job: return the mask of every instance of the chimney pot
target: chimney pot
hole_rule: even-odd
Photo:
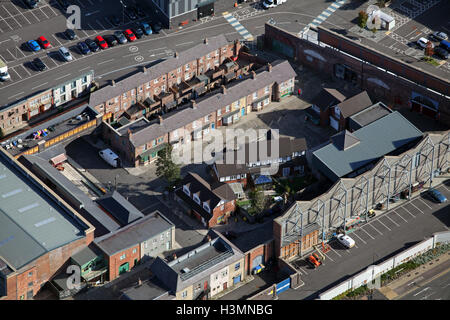
[[[162,116],[158,116],[159,124],[162,124],[163,123],[163,119]]]
[[[225,86],[224,85],[220,86],[222,87],[222,93],[225,94],[226,94],[227,90]]]
[[[115,80],[111,80],[111,84],[114,88],[115,86]]]
[[[147,69],[144,65],[143,69],[143,73],[146,74],[147,73]]]
[[[197,105],[196,107],[196,103],[195,100],[191,100],[193,110],[194,109],[196,109]]]
[[[177,257],[176,253],[173,253],[173,260],[177,259]]]
[[[178,52],[176,51],[175,50],[174,57],[176,58],[180,57],[179,56]]]
[[[208,38],[205,38],[204,41],[205,44],[208,44]]]
[[[255,79],[256,79],[256,72],[254,71],[252,71],[252,78]]]
[[[207,241],[210,242],[211,242],[211,237],[209,234],[207,237]]]
[[[269,62],[268,64],[268,71],[271,72],[272,70],[272,66]]]

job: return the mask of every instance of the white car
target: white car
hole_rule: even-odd
[[[353,248],[351,247],[355,246],[355,241],[347,235],[341,234],[340,233],[337,237],[337,240],[343,245],[348,248]]]
[[[447,34],[443,32],[437,31],[433,33],[432,36],[436,39],[440,41],[445,40],[449,39],[448,38]]]
[[[276,7],[281,4],[287,2],[287,0],[263,0],[262,6],[263,4],[264,9],[268,9],[271,8]]]
[[[58,50],[61,55],[64,59],[64,60],[68,61],[72,61],[73,59],[72,55],[70,53],[66,47],[62,47]]]
[[[417,43],[420,47],[425,48],[427,47],[427,45],[430,41],[427,39],[423,37],[421,37],[421,38],[417,40]],[[431,44],[433,48],[433,44],[431,42]]]

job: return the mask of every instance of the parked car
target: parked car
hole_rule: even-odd
[[[314,268],[316,268],[322,265],[322,260],[317,253],[314,253],[307,257],[306,262],[311,266]]]
[[[447,199],[441,192],[436,189],[432,188],[431,187],[428,191],[428,193],[435,201],[439,203],[443,203],[447,201]]]
[[[36,52],[41,50],[41,48],[36,40],[30,40],[27,42],[27,46],[31,49],[29,50]]]
[[[351,248],[355,245],[355,241],[347,235],[343,234],[339,234],[336,238],[341,244],[347,248]]]
[[[125,10],[125,14],[132,20],[136,20],[138,18],[135,12],[132,7],[127,7]]]
[[[38,2],[35,0],[24,0],[25,5],[30,9],[33,9],[37,7],[38,6]]]
[[[82,54],[87,54],[91,52],[88,46],[85,42],[78,42],[77,46],[79,50]]]
[[[437,31],[432,34],[432,37],[439,41],[446,40],[448,39],[448,35],[446,33],[439,31]]]
[[[141,22],[139,25],[140,27],[146,35],[148,35],[152,34],[152,30],[149,24],[145,22]]]
[[[115,26],[119,26],[122,22],[118,17],[114,15],[110,15],[108,18],[109,21]]]
[[[448,51],[443,48],[439,47],[436,47],[434,50],[434,54],[439,57],[443,59],[448,59],[448,55],[449,55]]]
[[[85,42],[86,44],[92,52],[96,52],[99,51],[100,48],[96,42],[91,39],[86,39]]]
[[[66,0],[57,0],[57,1],[62,8],[66,11],[67,11],[67,9],[70,5],[70,3]]]
[[[133,32],[129,29],[128,29],[124,31],[124,34],[127,39],[127,40],[131,42],[136,41],[137,38],[136,37]]]
[[[35,58],[32,62],[32,63],[36,70],[41,71],[43,71],[47,69],[47,67],[40,58]]]
[[[123,33],[119,31],[115,31],[114,33],[114,37],[117,39],[120,44],[123,44],[128,42],[126,38]]]
[[[38,39],[38,41],[43,48],[46,49],[51,47],[51,45],[49,41],[43,36],[40,36]]]
[[[58,51],[59,51],[59,52],[63,58],[64,60],[68,61],[72,61],[73,59],[73,58],[69,51],[66,47],[60,47]]]
[[[144,34],[143,30],[139,27],[136,27],[132,29],[133,32],[138,39],[142,38],[144,35]]]
[[[423,37],[421,37],[421,38],[417,40],[417,43],[420,47],[425,48],[427,47],[427,45],[430,41],[427,39]],[[431,42],[431,44],[433,48],[433,44]]]
[[[72,29],[66,29],[66,31],[64,33],[66,37],[70,40],[73,40],[77,37],[75,33]]]
[[[106,49],[108,48],[108,44],[107,43],[102,36],[100,36],[100,35],[96,37],[96,40],[98,44],[102,49]]]
[[[113,47],[117,45],[118,44],[118,40],[112,35],[105,35],[104,38],[108,44],[109,46]]]
[[[159,33],[159,30],[160,32],[162,28],[162,24],[159,22],[157,22],[153,24],[152,23],[151,27],[154,32],[155,33]]]

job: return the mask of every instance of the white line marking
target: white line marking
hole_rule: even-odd
[[[409,203],[413,206],[423,214],[425,214],[422,210],[415,205],[413,204],[415,203],[411,202]]]
[[[56,35],[55,33],[53,36],[53,37],[58,43],[61,47],[62,45],[63,44],[59,41],[57,36]]]
[[[371,224],[369,225],[379,233],[382,235],[383,235],[381,232],[372,225]]]
[[[307,275],[308,274],[303,268],[299,267],[299,269]]]
[[[23,13],[20,13],[27,21],[30,25],[31,23]]]
[[[367,242],[365,241],[360,237],[355,233],[357,232],[353,232],[352,235],[354,235],[359,239],[365,244],[367,244]]]
[[[405,219],[398,213],[395,211],[391,211],[394,212],[396,214],[407,223],[409,222]]]
[[[27,70],[28,69],[23,66],[21,64],[20,67],[22,67],[26,72],[26,74],[27,72],[30,77],[31,75],[31,73]]]
[[[178,44],[175,46],[181,46],[193,43],[193,41],[189,41],[191,42],[180,43],[182,44]]]
[[[107,63],[115,60],[116,59],[111,59],[109,60],[103,61],[99,63],[96,64],[99,65]]]
[[[341,255],[332,248],[331,247],[330,245],[330,249],[334,252],[340,257],[343,257]]]
[[[103,26],[103,25],[97,18],[96,22],[102,27],[102,29],[106,30],[107,28]]]
[[[377,221],[390,231],[392,231],[392,229],[391,229],[385,225],[385,224],[380,221],[380,219],[375,220]]]
[[[18,93],[8,98],[9,99],[15,97],[19,95],[24,94],[24,92],[19,92],[21,93]],[[15,71],[12,69],[11,69],[11,70]]]
[[[362,228],[364,227],[362,227],[359,229],[363,231],[368,235],[369,235],[370,238],[375,239],[374,237],[370,235],[367,231]]]
[[[33,10],[28,11],[32,13],[31,14],[35,17],[38,22],[40,22],[39,18],[34,14]]]
[[[10,70],[14,71],[21,80],[22,78],[12,67]]]
[[[46,12],[42,11],[42,8],[39,8],[40,11],[45,15],[48,20],[50,18],[44,13]]]
[[[411,214],[408,210],[403,207],[398,207],[401,208],[409,214],[414,218],[417,218],[412,214]]]
[[[20,27],[21,28],[23,27],[17,20],[14,16],[15,15],[12,15],[2,4],[2,6],[7,13],[8,13],[11,18],[13,18]]]
[[[82,71],[92,68],[89,66],[81,69],[79,70]]]
[[[414,296],[416,296],[425,291],[429,290],[431,288],[427,287],[426,288],[413,295]]]
[[[71,73],[67,74],[55,79],[55,80],[59,80],[66,77],[72,75],[70,74]]]
[[[419,198],[417,199],[422,202],[424,204],[430,209],[434,209],[429,205],[423,200]]]
[[[49,83],[48,82],[44,82],[46,83],[43,83],[35,87],[32,87],[32,91],[33,90],[40,87],[45,85]]]
[[[335,261],[324,252],[323,254],[329,259],[334,262]]]
[[[387,215],[385,216],[392,222],[399,227],[401,225],[398,224],[392,219]]]
[[[51,5],[48,5],[48,6],[50,9],[55,15],[56,16],[58,16],[58,13],[54,11],[54,10]]]

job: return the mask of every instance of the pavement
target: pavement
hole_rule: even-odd
[[[112,13],[122,16],[119,0],[106,1],[78,0],[73,1],[81,8],[81,29],[74,30],[79,39],[69,40],[62,33],[66,28],[66,15],[55,0],[41,0],[38,8],[30,10],[24,8],[21,1],[0,3],[0,58],[6,62],[9,68],[12,80],[7,82],[0,83],[0,98],[2,106],[11,104],[38,91],[55,87],[80,75],[89,70],[94,70],[96,81],[102,86],[112,79],[118,80],[129,74],[140,70],[141,66],[148,66],[173,55],[175,51],[183,50],[201,42],[203,38],[223,34],[231,41],[244,38],[237,29],[223,17],[222,12],[216,10],[216,16],[202,19],[196,22],[190,22],[187,26],[170,29],[164,29],[158,34],[146,36],[136,41],[86,55],[81,55],[75,44],[88,38],[92,39],[99,35],[111,34],[118,29],[122,31],[134,24],[125,16],[123,24],[115,28],[107,18]],[[262,10],[258,3],[244,3],[238,7],[225,8],[220,5],[218,10],[225,10],[230,14],[254,37],[264,32],[264,24],[270,19],[289,31],[296,32],[312,21],[327,5],[328,0],[303,0],[301,1],[289,1],[281,6],[268,10]],[[28,50],[25,44],[29,39],[36,39],[43,34],[54,47],[36,53]],[[70,62],[64,62],[59,57],[57,51],[60,46],[67,46],[74,59]],[[39,73],[29,62],[37,57],[41,58],[49,69]],[[148,16],[135,21],[155,21],[159,18],[152,12],[145,10]]]
[[[433,300],[450,300],[450,292],[449,288],[450,284],[450,251],[416,269],[404,275],[400,278],[377,290],[390,300],[428,300],[429,298]]]

